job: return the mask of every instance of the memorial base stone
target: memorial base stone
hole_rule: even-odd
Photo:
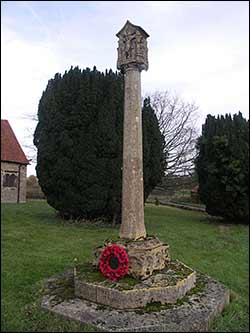
[[[92,271],[85,266],[81,265],[77,268],[74,280],[75,284],[75,296],[81,298],[103,305],[107,305],[116,309],[128,309],[145,307],[147,304],[157,302],[164,304],[174,303],[178,300],[185,296],[186,293],[195,286],[196,278],[196,272],[179,261],[172,261],[166,268],[160,271],[156,272],[151,276],[143,281],[128,277],[123,278],[116,282],[103,278],[101,274],[98,277],[98,271]]]
[[[154,271],[162,270],[169,264],[170,260],[169,245],[162,243],[158,238],[154,236],[148,237],[136,240],[122,239],[115,241],[110,240],[106,242],[103,246],[100,246],[95,250],[94,255],[95,259],[93,263],[96,268],[99,264],[99,259],[102,252],[105,247],[113,244],[114,243],[118,245],[123,247],[126,251],[128,255],[129,259],[129,267],[128,274],[136,279],[140,279],[142,280],[146,279],[152,275]]]
[[[74,295],[74,278],[73,271],[58,277],[51,278],[48,282],[46,291],[42,301],[42,308],[69,319],[92,325],[100,331],[113,332],[208,332],[213,319],[220,313],[229,302],[229,290],[222,284],[208,276],[200,273],[196,273],[196,286],[187,292],[185,296],[174,304],[167,304],[163,305],[159,303],[153,302],[142,308],[136,309],[117,309],[84,300]]]

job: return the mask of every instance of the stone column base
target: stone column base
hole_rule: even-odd
[[[74,281],[75,292],[75,296],[81,298],[117,309],[128,309],[141,308],[151,303],[173,304],[184,297],[188,291],[195,287],[196,279],[196,272],[189,267],[180,262],[176,262],[172,261],[168,267],[158,272],[156,272],[150,277],[142,281],[131,278],[124,278],[114,283],[114,281],[103,279],[103,281],[97,281],[97,277],[91,278],[91,274],[86,267],[80,265],[76,270]]]
[[[197,276],[197,284],[196,288],[191,289],[189,293],[177,303],[173,304],[162,305],[157,303],[150,304],[143,308],[131,310],[121,309],[121,310],[102,305],[75,297],[73,290],[71,298],[69,293],[63,292],[68,298],[55,299],[55,291],[51,289],[47,291],[42,300],[42,308],[62,316],[65,318],[93,325],[96,329],[107,332],[211,332],[210,326],[213,319],[220,313],[229,302],[229,290],[222,284],[203,274],[199,273]],[[73,270],[70,278],[63,279],[65,286],[65,279],[69,284],[66,289],[74,290],[73,278]],[[54,285],[58,285],[60,290],[62,287],[62,277],[58,278],[54,277]]]
[[[143,280],[146,279],[152,275],[154,271],[162,270],[167,266],[170,261],[169,245],[163,243],[156,237],[152,236],[152,237],[143,238],[136,240],[120,239],[117,241],[107,241],[104,245],[97,248],[94,254],[95,258],[94,262],[94,266],[98,267],[99,259],[104,247],[109,246],[115,243],[125,249],[129,257],[129,266],[128,275],[129,275],[137,279]]]

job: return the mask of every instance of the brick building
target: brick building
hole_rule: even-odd
[[[1,202],[16,203],[22,203],[26,202],[26,180],[27,166],[29,163],[8,121],[9,120],[1,120]]]

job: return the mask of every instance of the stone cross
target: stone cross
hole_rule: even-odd
[[[141,104],[141,70],[148,70],[147,43],[147,39],[149,36],[141,27],[134,25],[127,21],[124,27],[115,35],[119,38],[118,45],[118,55],[117,68],[121,70],[124,75],[125,84],[124,109],[123,158],[122,202],[122,222],[119,234],[120,238],[126,238],[135,240],[142,237],[146,237],[146,231],[144,221],[144,202],[143,179],[142,133]]]

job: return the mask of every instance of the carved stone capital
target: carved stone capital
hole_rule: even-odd
[[[149,36],[141,27],[133,25],[128,20],[124,26],[117,35],[119,39],[118,44],[118,53],[117,68],[122,70],[124,73],[132,67],[132,69],[136,68],[140,71],[148,69],[148,55],[147,40],[146,40]]]
[[[143,70],[147,70],[146,66],[143,64],[133,63],[130,63],[121,65],[120,66],[119,68],[123,74],[125,74],[127,71],[132,70],[136,70],[140,72]]]

